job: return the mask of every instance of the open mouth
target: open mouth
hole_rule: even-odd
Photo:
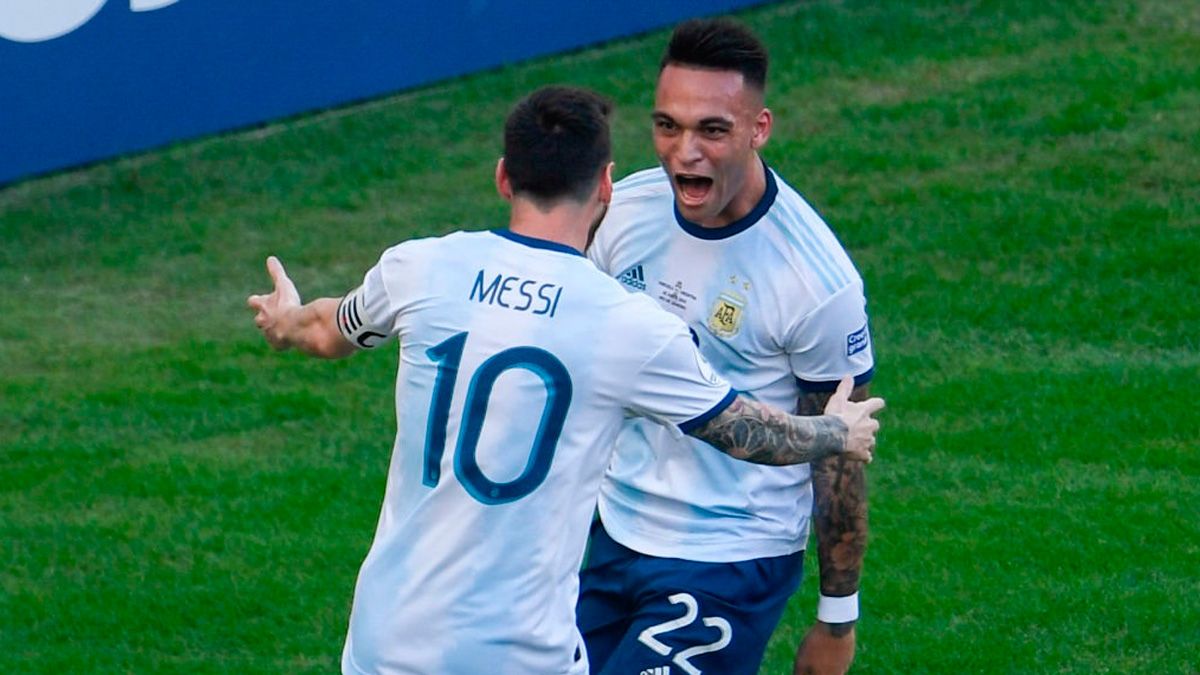
[[[676,174],[675,179],[682,202],[692,205],[702,203],[711,190],[714,181],[708,177],[683,174]]]

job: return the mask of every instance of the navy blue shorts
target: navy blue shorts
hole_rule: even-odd
[[[757,675],[769,639],[802,577],[804,553],[732,563],[706,563],[643,555],[618,544],[597,524],[593,530],[588,561],[581,575],[581,590],[576,619],[586,644],[592,675],[723,675]]]

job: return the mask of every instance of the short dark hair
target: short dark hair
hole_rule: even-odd
[[[608,100],[592,91],[580,88],[555,85],[540,88],[517,103],[507,118],[504,134],[504,162],[514,193],[531,197],[538,201],[553,201],[567,196],[582,202],[593,189],[600,170],[612,159],[608,120],[612,107]]]
[[[733,70],[741,73],[745,81],[761,91],[765,91],[768,63],[768,55],[765,47],[755,34],[742,24],[727,18],[694,19],[683,22],[676,27],[660,64],[660,70],[669,65],[674,64],[721,70]]]

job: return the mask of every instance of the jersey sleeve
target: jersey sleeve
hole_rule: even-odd
[[[644,362],[632,387],[629,409],[633,414],[651,418],[683,434],[701,426],[729,406],[738,394],[711,366],[699,352],[682,320],[660,309],[644,296],[636,296],[641,304],[650,304],[644,310],[652,313],[657,324],[651,332],[659,336],[659,344],[653,354]]]
[[[397,317],[403,308],[400,299],[406,296],[404,267],[405,251],[401,245],[387,250],[376,264],[366,273],[362,284],[343,298],[338,307],[337,318],[338,329],[349,342],[362,349],[369,349],[379,346],[397,333]]]
[[[843,376],[854,376],[856,386],[869,381],[873,375],[874,361],[863,284],[859,281],[843,288],[797,322],[790,333],[787,346],[791,370],[804,391],[832,391]]]

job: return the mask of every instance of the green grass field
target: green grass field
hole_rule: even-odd
[[[889,400],[878,460],[870,469],[872,536],[864,578],[858,673],[1200,673],[1200,410],[1194,400],[1200,379],[1200,9],[1194,0],[974,2],[820,0],[772,5],[742,14],[773,49],[770,103],[778,122],[765,156],[821,211],[846,244],[867,281],[878,365],[874,391]],[[660,33],[465,78],[378,101],[0,188],[0,673],[316,673],[336,670],[356,570],[374,532],[394,423],[390,400],[397,357],[392,349],[332,364],[269,351],[254,329],[244,298],[268,287],[264,256],[279,254],[308,298],[351,289],[386,246],[410,237],[503,225],[507,211],[490,186],[502,118],[519,95],[548,82],[593,86],[618,101],[616,157],[620,176],[652,163],[648,117],[656,64],[667,33]],[[815,573],[810,574],[771,646],[763,673],[788,673],[792,649],[815,613]]]

